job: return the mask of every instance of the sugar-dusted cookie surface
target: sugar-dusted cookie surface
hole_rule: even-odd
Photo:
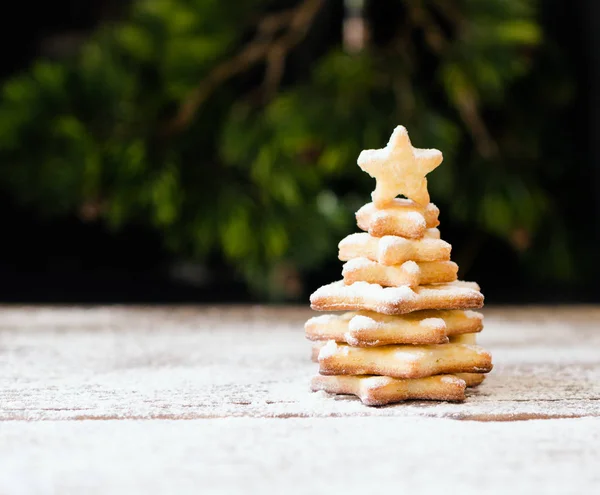
[[[454,373],[453,375],[465,381],[467,388],[475,387],[481,384],[485,380],[486,375],[482,373]],[[311,351],[311,361],[317,363],[318,363],[318,357],[321,349],[326,345],[326,341],[318,341],[313,343]],[[340,376],[346,376],[350,377],[355,375],[337,375]],[[327,375],[321,375],[324,376],[329,376]]]
[[[428,229],[424,237],[420,239],[409,239],[397,236],[374,237],[367,233],[354,233],[341,240],[338,246],[339,250],[338,256],[340,260],[345,261],[360,257],[366,258],[384,265],[398,265],[408,261],[450,261],[451,245],[439,238],[439,231],[435,229]]]
[[[384,265],[365,258],[354,258],[344,264],[342,272],[344,283],[348,285],[361,281],[388,287],[396,287],[406,285],[412,288],[421,285],[435,284],[452,282],[457,279],[458,265],[451,261],[416,262],[412,261],[407,261],[400,265]]]
[[[351,285],[346,285],[342,280],[324,286],[318,289],[312,294],[310,299],[312,309],[323,311],[365,310],[390,315],[403,314],[426,309],[476,309],[483,307],[484,297],[476,284],[459,281],[443,284],[420,286],[413,289],[407,286],[395,287],[383,287],[379,285],[365,282],[357,282]]]
[[[331,340],[361,347],[379,346],[390,344],[431,344],[448,342],[446,322],[442,318],[413,316],[419,313],[415,313],[399,316],[389,316],[367,311],[351,312],[340,315],[330,314],[313,317],[305,323],[305,329],[306,337],[310,340]]]
[[[483,314],[473,311],[449,310],[445,311],[421,311],[395,316],[390,316],[368,311],[349,312],[340,315],[336,314],[330,314],[317,316],[308,320],[305,325],[305,332],[308,339],[313,341],[330,340],[347,343],[354,346],[367,347],[394,344],[432,344],[448,342],[448,336],[452,339],[462,334],[473,334],[480,331],[483,327]]]
[[[485,375],[477,373],[455,373],[456,375],[461,377],[467,381],[467,386],[472,386],[480,384],[482,382]],[[327,343],[326,339],[321,341],[313,341],[311,348],[311,362],[318,362],[318,356],[321,350]],[[465,335],[460,335],[449,337],[449,343],[467,343],[471,345],[475,345],[475,338],[462,339],[462,337],[468,337],[469,333]]]
[[[441,375],[417,379],[400,379],[384,376],[352,376],[348,375],[332,376],[325,376],[319,375],[312,378],[311,387],[313,391],[324,391],[329,393],[347,395],[356,395],[365,405],[374,406],[380,406],[410,400],[464,401],[466,382],[455,375]]]
[[[439,209],[432,202],[423,207],[410,200],[400,198],[396,198],[384,208],[377,208],[374,203],[367,203],[356,212],[357,225],[361,229],[376,237],[381,237],[385,235],[395,235],[410,238],[419,238],[423,236],[427,228],[436,228],[439,224]]]
[[[328,375],[382,375],[400,378],[418,378],[440,374],[455,373],[486,373],[492,369],[491,355],[481,347],[463,344],[403,345],[395,345],[367,348],[354,347],[329,341],[321,349],[318,358],[321,374]]]
[[[405,127],[397,126],[394,130],[385,148],[373,150],[365,150],[360,153],[357,162],[360,168],[376,179],[376,187],[372,195],[373,201],[377,207],[384,207],[391,202],[397,195],[401,194],[421,205],[429,204],[429,196],[426,175],[440,165],[443,159],[442,153],[435,149],[421,149],[413,147]]]

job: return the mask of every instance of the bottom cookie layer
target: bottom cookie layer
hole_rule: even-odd
[[[311,387],[313,391],[323,391],[335,394],[356,395],[365,405],[374,406],[379,406],[409,400],[461,401],[465,399],[466,381],[454,375],[439,375],[415,379],[401,379],[384,376],[319,375],[312,378]]]

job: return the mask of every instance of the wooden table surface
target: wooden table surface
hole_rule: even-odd
[[[600,493],[600,307],[488,308],[480,343],[493,353],[495,368],[486,381],[461,404],[415,402],[370,409],[353,398],[309,392],[308,383],[317,366],[309,360],[310,346],[303,335],[303,323],[312,313],[304,307],[214,307],[0,308],[0,494],[233,493],[370,493],[376,488],[423,493]]]

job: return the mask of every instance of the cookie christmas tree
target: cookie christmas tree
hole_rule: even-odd
[[[311,295],[311,308],[320,311],[348,311],[342,314],[328,314],[312,318],[305,325],[306,337],[314,342],[313,357],[319,364],[319,375],[312,379],[312,389],[338,394],[355,394],[367,405],[381,405],[410,399],[459,401],[465,399],[465,387],[478,385],[492,368],[491,355],[476,344],[476,334],[483,329],[483,315],[471,310],[482,307],[484,299],[476,283],[457,281],[458,266],[450,260],[451,245],[440,239],[438,208],[429,201],[426,175],[442,163],[442,154],[439,150],[414,148],[404,127],[398,125],[384,149],[363,151],[358,158],[358,165],[377,180],[372,202],[363,206],[356,214],[358,227],[364,232],[349,235],[339,243],[339,258],[344,262],[341,280],[322,287]]]

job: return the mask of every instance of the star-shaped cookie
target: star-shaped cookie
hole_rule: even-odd
[[[383,207],[391,202],[398,194],[402,194],[408,198],[423,206],[428,204],[430,200],[425,175],[435,169],[443,160],[442,153],[435,149],[419,149],[413,147],[405,127],[397,126],[394,130],[386,147],[382,149],[361,151],[357,162],[360,168],[376,179],[376,187],[372,195],[375,206]]]

